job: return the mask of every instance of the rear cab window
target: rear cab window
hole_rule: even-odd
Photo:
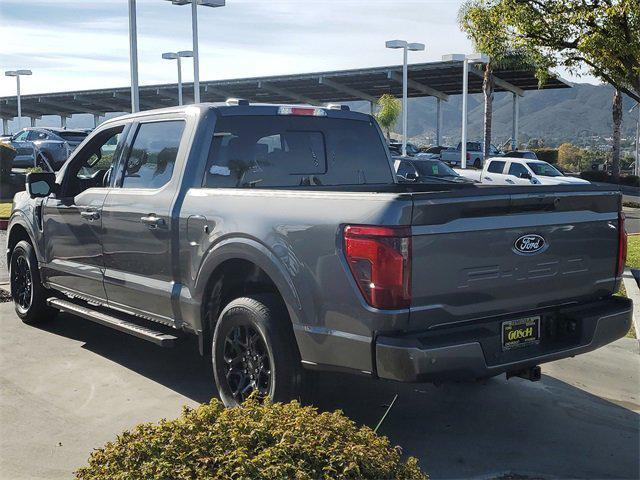
[[[523,165],[519,163],[511,162],[510,164],[508,174],[514,176],[519,177],[523,174],[529,174],[527,168]]]
[[[368,121],[326,117],[261,115],[220,116],[217,121],[203,186],[211,188],[263,188],[305,186],[328,186],[393,183],[393,178],[383,141],[375,125]]]

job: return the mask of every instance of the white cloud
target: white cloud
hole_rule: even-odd
[[[330,0],[326,1],[296,0],[227,0],[226,8],[199,8],[201,79],[216,79],[304,72],[393,64],[400,63],[399,52],[384,49],[384,40],[397,37],[426,43],[427,51],[410,55],[412,62],[439,60],[444,53],[472,51],[471,43],[457,27],[456,14],[461,0]],[[127,2],[123,0],[3,0],[0,9],[0,46],[0,69],[31,68],[34,75],[23,82],[23,93],[32,93],[126,86],[129,81]],[[190,9],[159,0],[138,0],[138,36],[140,83],[147,84],[175,81],[175,65],[161,59],[161,52],[191,48]],[[15,84],[9,78],[0,77],[0,96],[15,95]],[[185,82],[191,80],[191,61],[184,61]]]

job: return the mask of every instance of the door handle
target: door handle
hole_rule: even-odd
[[[100,218],[100,214],[98,211],[92,210],[89,210],[85,211],[81,211],[80,213],[81,217],[91,221],[96,220]]]
[[[141,222],[145,224],[150,228],[158,228],[165,225],[165,221],[163,218],[159,217],[154,214],[149,214],[151,215],[141,217]]]

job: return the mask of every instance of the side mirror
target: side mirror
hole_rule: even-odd
[[[405,179],[408,181],[415,182],[417,179],[418,178],[416,174],[410,172],[405,174]]]
[[[55,191],[55,174],[51,172],[32,172],[27,174],[26,179],[26,184],[27,190],[31,198],[42,198],[48,196]]]
[[[529,179],[529,181],[532,177],[531,174],[527,172],[524,172],[520,174],[520,178],[525,179]]]

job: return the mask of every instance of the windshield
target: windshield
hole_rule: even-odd
[[[532,171],[533,171],[535,175],[541,176],[552,177],[563,176],[563,174],[556,169],[556,168],[549,164],[544,162],[527,162],[527,164]]]
[[[454,170],[444,163],[440,161],[434,160],[421,160],[419,161],[414,161],[413,163],[419,175],[424,176],[435,176],[444,177],[459,176]]]

